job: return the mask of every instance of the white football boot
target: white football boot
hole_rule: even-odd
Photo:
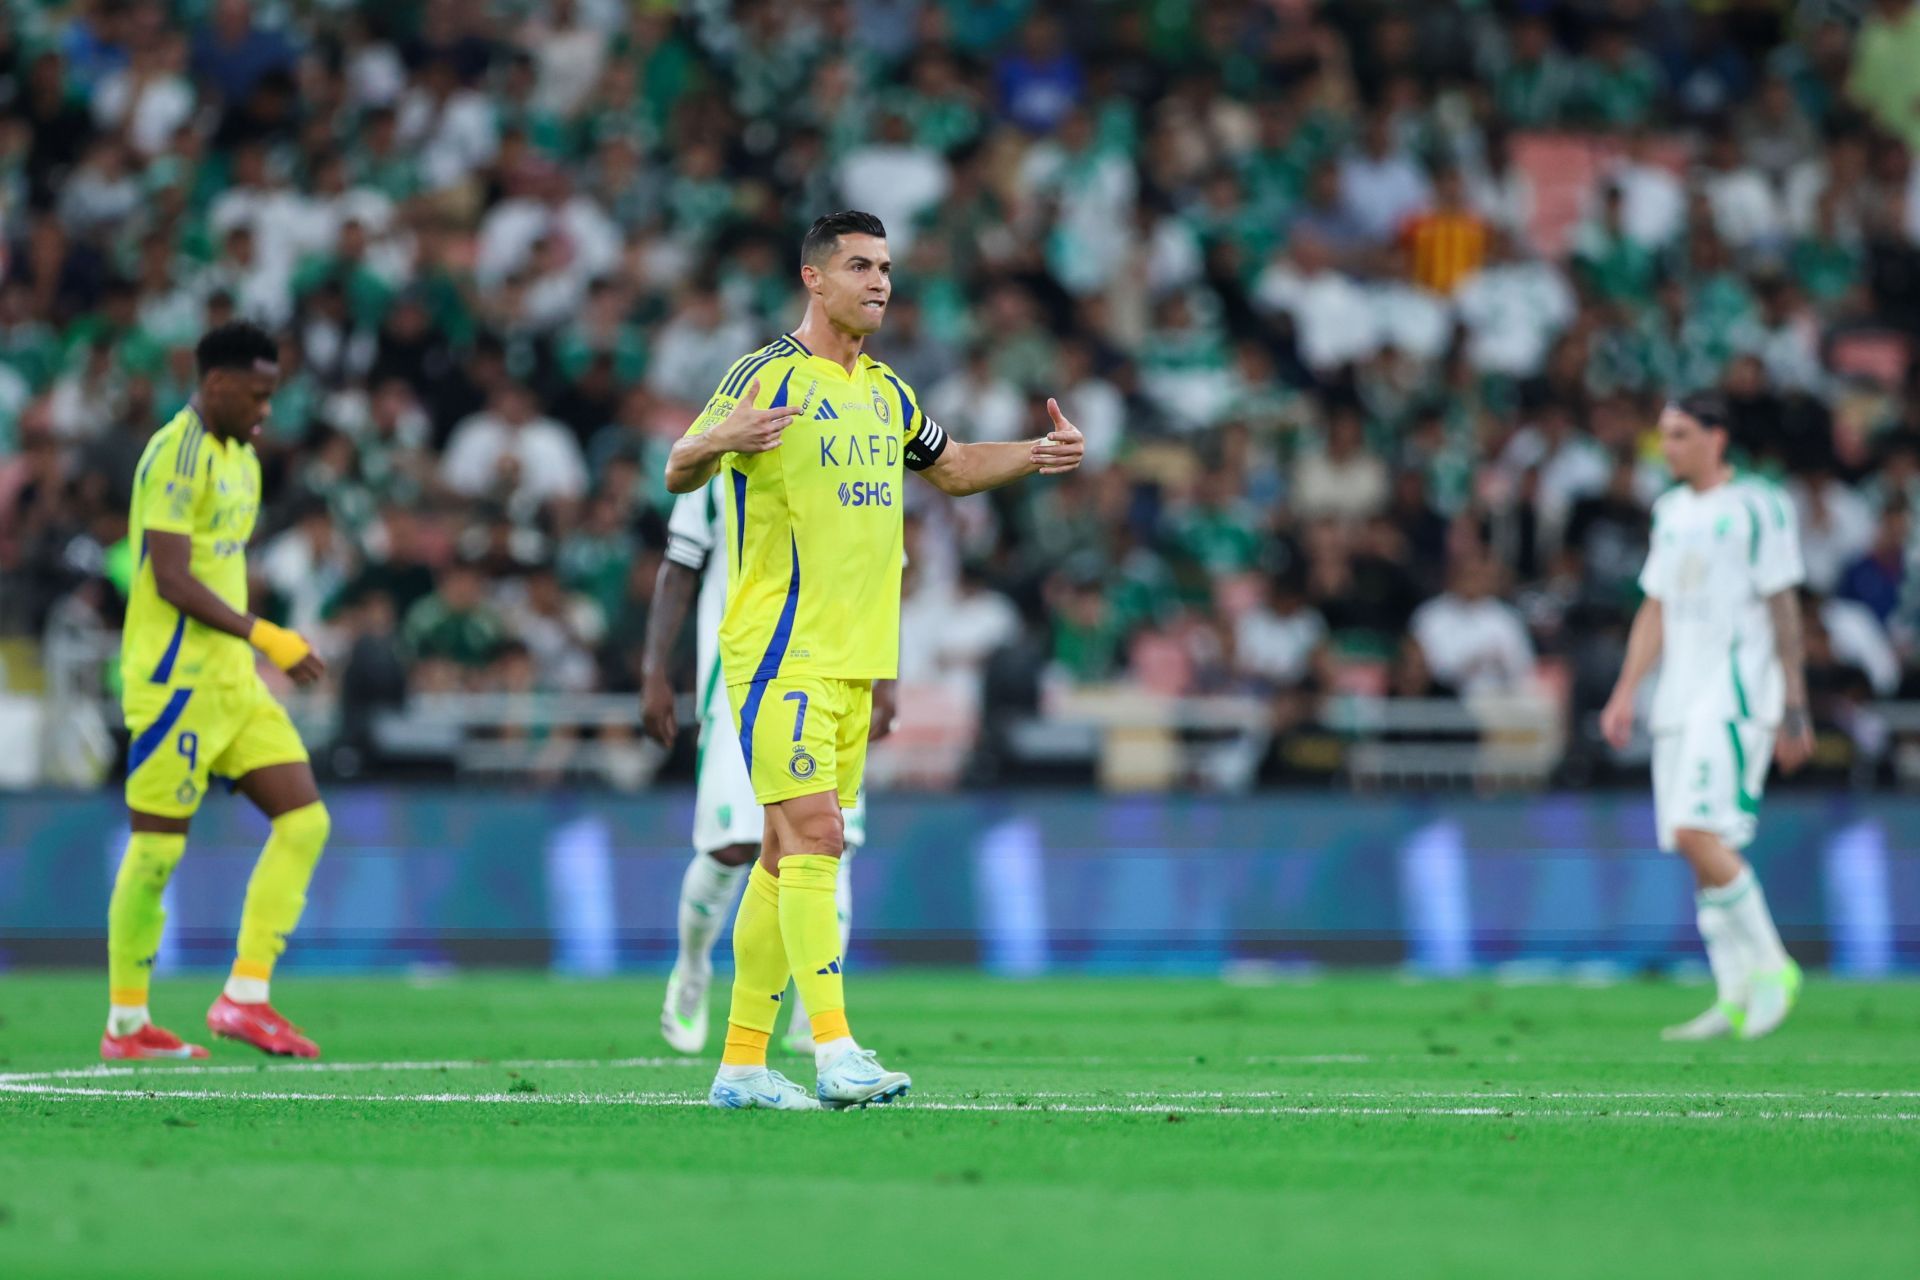
[[[669,977],[660,1020],[662,1035],[671,1048],[680,1053],[693,1055],[703,1052],[709,1033],[708,991],[711,975],[695,977],[676,967]]]
[[[817,1051],[822,1055],[829,1055],[823,1063],[817,1056],[818,1076],[816,1091],[820,1102],[830,1110],[889,1103],[907,1094],[912,1086],[908,1074],[888,1071],[879,1064],[873,1051],[860,1048],[850,1038]]]
[[[1719,1001],[1694,1018],[1684,1023],[1664,1028],[1661,1033],[1662,1040],[1680,1042],[1703,1041],[1727,1037],[1738,1034],[1746,1017],[1745,1011],[1738,1005],[1728,1001]]]
[[[1756,975],[1752,980],[1752,990],[1740,1035],[1742,1039],[1753,1040],[1766,1036],[1779,1027],[1791,1011],[1802,988],[1803,976],[1800,967],[1789,959],[1784,966],[1764,975]]]
[[[722,1109],[818,1110],[823,1105],[802,1086],[763,1066],[746,1072],[723,1067],[711,1086],[708,1098],[709,1106]]]

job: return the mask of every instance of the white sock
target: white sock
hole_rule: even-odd
[[[718,862],[709,854],[697,853],[689,864],[683,877],[678,910],[679,949],[675,966],[685,972],[704,976],[711,971],[711,954],[718,935],[728,919],[733,901],[751,866],[728,867]]]
[[[1726,885],[1708,892],[1727,913],[1748,953],[1754,973],[1772,973],[1785,967],[1789,960],[1769,911],[1762,888],[1750,867],[1744,867],[1737,877]]]
[[[823,1071],[844,1054],[859,1049],[857,1042],[850,1036],[832,1041],[825,1045],[816,1045],[815,1052],[816,1072]]]
[[[266,1003],[269,998],[269,980],[231,976],[225,982],[224,993],[227,998],[237,1003],[251,1004]]]
[[[1706,891],[1696,896],[1697,907],[1696,922],[1707,952],[1710,967],[1716,983],[1718,1002],[1742,1009],[1746,1006],[1749,987],[1747,955],[1737,929],[1726,908],[1709,900]]]
[[[126,1005],[110,1004],[107,1026],[108,1033],[115,1037],[130,1035],[151,1023],[148,1005]]]
[[[718,1078],[725,1080],[738,1080],[754,1077],[769,1070],[764,1064],[757,1065],[745,1064],[721,1064],[718,1073]]]

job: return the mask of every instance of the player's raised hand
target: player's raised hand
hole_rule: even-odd
[[[671,749],[677,733],[677,717],[673,690],[665,676],[656,670],[650,668],[643,678],[642,700],[643,712],[643,728],[661,746]]]
[[[1604,738],[1615,750],[1624,750],[1631,740],[1635,715],[1634,697],[1630,691],[1616,690],[1609,699],[1601,714],[1600,725]]]
[[[800,412],[796,405],[764,409],[753,407],[759,391],[759,381],[757,377],[750,382],[741,398],[724,420],[709,433],[715,444],[730,452],[749,454],[765,452],[778,447],[787,424]]]
[[[1067,419],[1054,398],[1048,398],[1046,405],[1053,426],[1048,435],[1033,443],[1030,457],[1038,472],[1043,475],[1062,474],[1077,469],[1084,457],[1084,437],[1077,427]]]

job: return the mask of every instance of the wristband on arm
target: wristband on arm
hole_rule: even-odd
[[[262,619],[255,619],[248,637],[249,643],[263,654],[279,669],[286,671],[297,665],[313,651],[306,640],[294,632]]]

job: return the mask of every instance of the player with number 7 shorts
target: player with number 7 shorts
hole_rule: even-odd
[[[247,796],[269,818],[272,829],[247,888],[232,974],[206,1016],[209,1031],[274,1055],[315,1058],[319,1048],[269,1004],[269,979],[304,906],[307,888],[330,831],[306,751],[289,717],[255,670],[255,650],[301,684],[319,679],[325,667],[301,636],[249,614],[245,555],[261,500],[261,467],[251,440],[264,423],[278,377],[278,343],[255,324],[234,322],[207,332],[196,348],[199,382],[193,400],[151,438],[137,466],[128,533],[137,558],[126,611],[121,651],[122,701],[130,740],[125,791],[131,831],[109,904],[110,1007],[100,1053],[107,1059],[196,1058],[208,1052],[153,1024],[148,1009],[149,983],[165,917],[162,894],[184,852],[189,825],[215,777]]]
[[[876,683],[897,676],[905,475],[911,471],[951,496],[979,493],[1033,475],[1061,475],[1079,467],[1084,439],[1054,401],[1048,401],[1050,433],[1034,441],[959,443],[923,412],[907,382],[863,350],[866,338],[880,330],[893,286],[884,226],[871,214],[848,210],[816,220],[801,245],[799,272],[808,307],[796,329],[735,363],[670,456],[665,477],[670,492],[693,494],[719,477],[729,569],[728,597],[719,630],[722,674],[748,778],[764,814],[764,837],[733,925],[735,973],[721,1066],[708,1095],[714,1107],[792,1110],[862,1107],[904,1096],[912,1082],[854,1039],[849,1022],[835,897],[846,840],[844,818],[861,792]],[[768,1067],[765,1054],[790,977],[811,1012],[817,1084],[811,1093]]]

